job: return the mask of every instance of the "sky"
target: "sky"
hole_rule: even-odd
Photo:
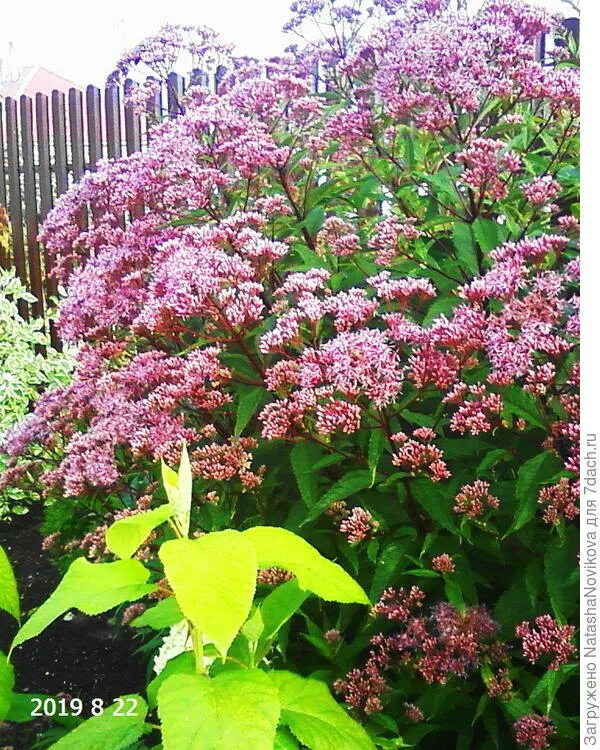
[[[13,47],[13,66],[41,65],[78,84],[101,84],[120,55],[166,23],[212,26],[227,41],[236,44],[236,52],[259,57],[277,53],[294,40],[280,29],[289,17],[289,0],[107,0],[83,2],[79,0],[20,0],[3,3],[0,31],[0,59],[6,58],[10,42]],[[537,0],[537,4],[543,5],[552,10],[569,10],[560,0]]]

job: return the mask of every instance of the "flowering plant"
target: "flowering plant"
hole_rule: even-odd
[[[300,34],[315,21],[322,37],[267,62],[232,57],[215,93],[200,85],[186,92],[182,115],[156,126],[148,151],[104,164],[69,191],[48,217],[42,235],[69,293],[58,314],[62,336],[81,344],[72,385],[41,397],[32,415],[8,437],[5,447],[16,467],[26,463],[32,446],[43,445],[56,463],[38,477],[56,507],[81,508],[98,524],[77,541],[65,526],[46,541],[59,554],[82,549],[97,560],[110,554],[105,528],[116,517],[137,516],[165,497],[156,484],[155,460],[176,463],[183,443],[189,445],[194,487],[191,527],[206,533],[273,525],[298,533],[355,575],[375,605],[374,617],[314,611],[288,641],[286,656],[301,674],[313,671],[334,687],[382,748],[400,743],[467,748],[570,746],[574,740],[572,617],[576,614],[578,419],[578,73],[572,45],[559,47],[552,67],[534,58],[535,39],[557,23],[540,9],[507,0],[489,0],[474,17],[452,12],[444,0],[376,0],[372,3],[296,0],[290,29]],[[121,76],[141,59],[137,52],[118,65]],[[305,639],[317,648],[317,657],[302,658]],[[85,228],[76,220],[82,208],[92,209]]]

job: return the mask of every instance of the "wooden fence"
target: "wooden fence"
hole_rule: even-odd
[[[34,98],[23,95],[18,100],[8,97],[0,102],[0,204],[7,207],[12,236],[12,249],[10,255],[0,249],[0,265],[4,268],[14,267],[19,277],[38,300],[31,305],[22,304],[19,309],[24,318],[43,317],[52,297],[57,295],[56,281],[51,277],[52,259],[37,240],[41,225],[57,199],[87,172],[95,170],[99,160],[106,157],[115,158],[142,150],[147,146],[151,125],[165,115],[175,117],[180,111],[180,102],[188,82],[181,76],[172,73],[166,86],[149,101],[144,114],[137,113],[131,105],[123,103],[127,92],[133,84],[129,79],[123,86],[109,85],[103,89],[90,85],[84,91],[72,88],[65,94],[55,90],[48,96],[38,92]],[[219,72],[209,81],[207,74],[194,70],[188,81],[218,87]]]

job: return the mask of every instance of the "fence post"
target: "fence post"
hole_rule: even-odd
[[[54,168],[56,191],[56,195],[59,196],[66,192],[68,188],[67,163],[66,130],[66,122],[65,97],[63,93],[53,89],[51,96],[52,108],[52,123],[54,154]]]
[[[6,189],[5,160],[4,137],[4,127],[3,123],[4,119],[3,114],[3,105],[0,100],[0,205],[6,207],[6,202],[7,198]]]
[[[96,86],[88,85],[86,89],[86,112],[89,148],[88,147],[89,158],[88,165],[89,169],[94,170],[99,160],[102,159],[103,153],[102,127],[101,108],[101,98],[100,91]]]
[[[19,136],[18,127],[17,103],[13,98],[5,98],[7,142],[8,175],[9,203],[8,207],[10,216],[14,265],[19,278],[26,287],[28,283],[24,245],[23,217],[21,197],[20,174]],[[29,319],[28,305],[21,299],[18,304],[19,312],[25,320]]]
[[[112,84],[105,87],[105,105],[107,140],[107,150],[108,158],[116,158],[120,157],[122,152],[121,135],[120,104],[120,99],[119,88]]]
[[[169,73],[167,80],[167,89],[168,111],[169,117],[174,118],[183,112],[183,107],[181,101],[185,91],[185,81],[181,75],[174,73]]]
[[[40,249],[37,239],[38,231],[38,214],[33,136],[33,109],[31,97],[21,95],[20,100],[21,139],[22,155],[24,204],[25,212],[26,242],[28,260],[29,276],[29,287],[36,300],[32,305],[32,312],[34,317],[42,317],[44,310],[44,301]]]

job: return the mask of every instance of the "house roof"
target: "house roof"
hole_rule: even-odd
[[[71,88],[82,90],[83,87],[41,66],[36,65],[34,66],[27,66],[21,69],[17,78],[0,84],[0,97],[9,97],[16,98],[24,94],[29,96],[33,96],[37,93],[42,93],[50,96],[51,91],[56,89],[65,93]]]

